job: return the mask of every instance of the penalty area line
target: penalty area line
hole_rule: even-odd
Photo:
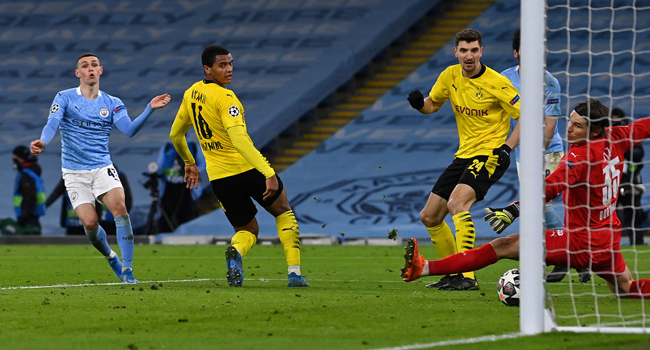
[[[524,336],[526,335],[519,333],[509,333],[509,334],[485,336],[465,339],[442,341],[433,343],[421,344],[416,344],[401,346],[387,348],[373,349],[376,350],[407,350],[424,349],[443,346],[467,344],[472,344],[484,342],[492,342],[507,339],[512,339]]]

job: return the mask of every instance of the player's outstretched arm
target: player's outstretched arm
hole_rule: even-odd
[[[132,121],[128,115],[123,115],[118,119],[114,122],[115,126],[127,136],[132,137],[138,133],[144,125],[146,121],[155,109],[162,108],[168,104],[171,99],[170,95],[164,94],[154,97],[142,113],[142,114]]]
[[[160,95],[153,98],[150,103],[151,108],[154,109],[164,108],[171,100],[171,96],[170,95],[165,93],[165,94]]]

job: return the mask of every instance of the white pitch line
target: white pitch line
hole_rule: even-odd
[[[34,286],[24,286],[0,287],[0,290],[20,290],[35,289],[58,288],[85,287],[98,286],[126,285],[126,284],[117,282],[112,282],[108,283],[96,283],[74,284],[63,284]],[[379,281],[375,280],[373,281],[336,279],[309,279],[310,282],[350,282],[373,283],[405,283],[400,280],[383,280]],[[225,281],[225,278],[216,278],[214,279],[195,279],[173,280],[151,281],[140,281],[139,284],[141,285],[153,283],[178,283],[191,282],[214,281]],[[287,281],[283,278],[247,278],[246,281],[266,282],[273,281]]]
[[[524,336],[526,335],[519,333],[509,333],[511,334],[495,335],[485,336],[473,338],[453,340],[443,341],[433,343],[423,344],[417,344],[394,347],[387,348],[373,349],[376,350],[410,350],[431,348],[436,347],[453,345],[470,344],[478,343],[483,342],[491,342],[506,339],[512,339]]]
[[[54,285],[30,286],[0,287],[0,290],[18,290],[35,289],[58,288],[83,287],[98,286],[126,285],[124,283],[114,282],[108,283],[96,283],[74,284],[58,284]],[[370,281],[354,279],[356,280],[334,279],[308,279],[312,282],[350,282],[373,283],[405,283],[400,280],[378,280]],[[140,281],[139,284],[158,283],[181,283],[188,282],[211,281],[225,281],[225,278],[217,278],[213,279],[195,279],[173,280],[151,281]],[[256,278],[258,279],[249,278],[245,281],[267,282],[272,281],[284,281],[287,279],[279,278]],[[484,283],[482,284],[495,284],[493,283]]]
[[[136,286],[138,284],[128,284],[116,282],[112,283],[97,283],[75,284],[60,284],[54,285],[32,286],[1,287],[0,290],[14,290],[35,289],[58,288],[80,287],[99,286],[126,285]],[[217,279],[191,279],[189,280],[177,280],[155,281],[140,281],[139,284],[156,283],[172,283],[187,282],[208,281],[212,281]]]

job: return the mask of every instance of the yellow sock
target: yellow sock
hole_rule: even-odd
[[[443,221],[440,225],[433,227],[428,227],[426,228],[430,234],[432,242],[442,258],[449,256],[457,252],[456,243],[453,236],[452,232],[447,223]]]
[[[299,230],[298,224],[295,218],[295,216],[292,210],[290,210],[276,217],[276,223],[280,240],[283,245],[288,266],[296,265],[300,265],[300,253]]]
[[[475,228],[469,211],[465,211],[457,214],[452,217],[456,228],[455,234],[456,236],[456,240],[457,250],[459,253],[474,248],[475,234]],[[465,276],[465,277],[475,279],[474,272],[466,272],[462,274]]]
[[[252,247],[256,244],[257,238],[255,235],[248,231],[243,230],[238,232],[231,238],[231,245],[235,247],[240,254],[241,254],[242,258],[249,252]]]

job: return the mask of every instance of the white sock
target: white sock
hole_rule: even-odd
[[[300,276],[301,274],[300,265],[292,265],[288,266],[288,272],[289,274],[293,272]]]
[[[421,276],[429,276],[429,261],[427,261],[424,266],[422,271]]]
[[[110,252],[109,256],[106,256],[103,258],[107,259],[107,260],[112,258],[116,256],[116,253],[115,252],[111,250],[111,254]]]

